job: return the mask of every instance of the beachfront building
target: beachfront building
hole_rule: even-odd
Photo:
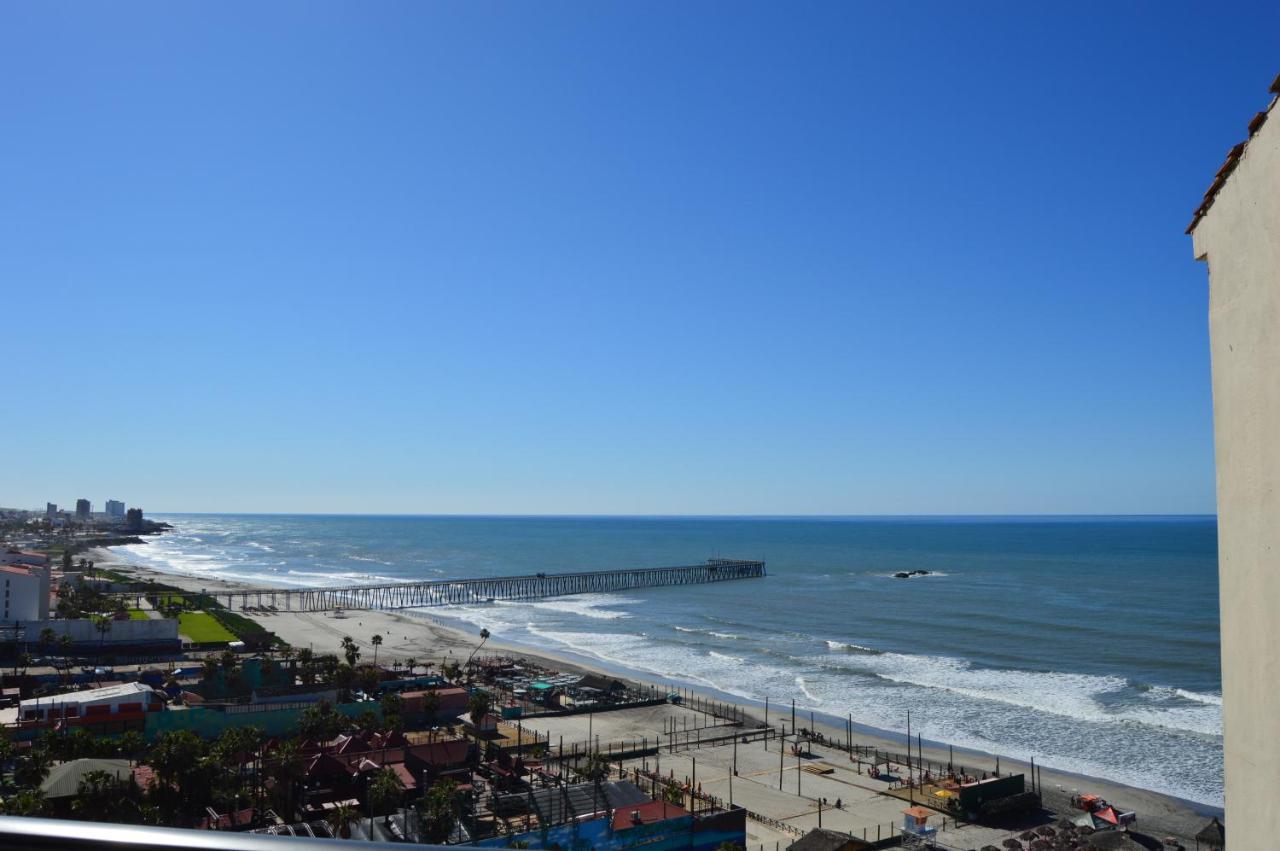
[[[91,519],[92,511],[91,501],[85,499],[78,499],[76,503],[76,520],[86,522]]]
[[[163,698],[149,686],[138,682],[116,683],[101,688],[25,700],[20,703],[19,719],[23,722],[57,722],[122,725],[127,721],[141,721],[145,713],[161,711],[164,707]]]
[[[48,618],[49,610],[50,571],[48,567],[17,563],[0,565],[0,591],[4,592],[0,606],[0,623],[9,624],[24,622],[42,621]]]
[[[1216,451],[1226,804],[1241,817],[1232,820],[1231,849],[1271,848],[1280,834],[1280,800],[1265,793],[1280,786],[1280,642],[1280,573],[1275,562],[1280,555],[1280,262],[1280,111],[1275,110],[1280,86],[1280,77],[1271,85],[1272,102],[1249,122],[1246,140],[1232,148],[1187,229],[1193,237],[1194,257],[1207,263]]]
[[[125,503],[121,501],[108,499],[105,504],[105,512],[108,517],[114,519],[123,519],[125,515]]]
[[[45,514],[48,519],[52,519],[56,517],[58,513],[58,509],[56,503],[48,502],[47,501]]]

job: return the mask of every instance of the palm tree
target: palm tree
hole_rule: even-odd
[[[374,634],[371,639],[371,643],[374,648],[373,664],[376,669],[377,663],[378,649],[383,643],[383,638],[381,634]]]
[[[14,780],[22,787],[33,789],[40,786],[46,778],[51,767],[51,760],[48,754],[41,748],[31,748],[24,756],[19,758],[13,772]]]
[[[371,811],[371,815],[385,815],[384,823],[388,823],[390,815],[400,803],[403,791],[403,787],[399,778],[392,769],[384,767],[375,774],[369,784],[368,793]]]
[[[309,648],[301,648],[297,653],[298,662],[300,669],[299,674],[304,684],[313,684],[315,679],[314,660],[314,652]]]
[[[329,823],[340,836],[345,839],[350,838],[351,834],[351,825],[359,821],[360,815],[358,811],[350,805],[344,803],[337,806],[329,812],[327,819]]]
[[[284,741],[273,752],[268,769],[279,797],[278,805],[285,814],[286,821],[292,821],[295,815],[294,808],[294,798],[296,786],[305,776],[303,757],[299,740],[295,738]]]
[[[179,798],[185,800],[193,791],[193,781],[202,769],[202,761],[206,751],[205,743],[198,735],[186,730],[163,733],[158,737],[149,754],[148,763],[154,770],[160,786],[166,788],[171,785],[177,789]]]
[[[349,636],[344,636],[341,643],[341,648],[349,666],[354,667],[361,654],[354,640]]]
[[[432,728],[429,735],[432,741],[434,741],[436,716],[438,716],[440,700],[438,693],[433,690],[429,690],[423,693],[422,708],[422,719],[424,724],[428,725]]]
[[[428,841],[438,843],[447,838],[452,832],[456,822],[455,807],[455,798],[458,786],[453,780],[440,779],[428,790],[421,803],[419,815],[422,832]]]
[[[100,633],[98,654],[101,658],[106,634],[111,631],[112,625],[110,618],[103,616],[99,616],[95,619],[94,628]]]
[[[69,634],[64,633],[58,639],[58,645],[60,653],[62,657],[63,676],[69,678],[70,668],[69,658],[71,654],[70,653],[73,643]]]
[[[467,660],[466,665],[469,669],[471,662],[475,655],[481,648],[490,636],[490,631],[486,628],[482,628],[479,633],[481,640],[475,649],[474,648]]]
[[[408,676],[412,677],[415,669],[417,665],[417,661],[415,657],[409,657],[405,659],[405,665],[407,669]]]
[[[44,627],[39,634],[39,645],[45,654],[49,656],[50,649],[57,639],[55,631],[49,627]]]
[[[211,684],[219,676],[221,669],[217,659],[212,656],[206,656],[202,663],[201,678],[203,684]]]
[[[121,784],[112,773],[100,770],[86,772],[80,781],[76,795],[71,804],[73,813],[89,821],[111,821],[113,815],[118,813],[117,799]]]
[[[488,693],[477,689],[471,696],[468,702],[468,713],[471,720],[476,727],[479,728],[485,715],[490,711],[492,705],[491,698]]]
[[[27,789],[0,802],[0,811],[6,815],[19,816],[39,816],[46,813],[46,803],[39,789]]]
[[[117,746],[120,754],[131,761],[135,761],[146,749],[147,745],[145,738],[136,731],[131,730],[124,733],[117,742]]]

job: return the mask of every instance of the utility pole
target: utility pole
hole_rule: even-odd
[[[911,768],[911,743],[912,739],[911,734],[911,724],[910,711],[908,708],[907,713],[907,768],[910,782],[912,777]]]
[[[784,769],[785,747],[785,736],[779,740],[779,758],[780,762],[779,777],[779,791],[783,790]]]
[[[801,756],[798,739],[797,740],[796,750],[797,768],[797,796],[801,796]]]
[[[909,797],[909,802],[914,805],[914,794],[913,777],[911,771],[911,739],[910,712],[908,708],[907,713],[907,761]]]

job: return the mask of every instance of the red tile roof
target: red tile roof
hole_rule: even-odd
[[[465,740],[451,740],[413,746],[407,750],[407,754],[411,755],[417,760],[432,766],[442,766],[457,765],[465,762],[470,748],[470,743]]]
[[[1204,194],[1201,204],[1197,207],[1192,220],[1184,233],[1191,234],[1214,203],[1217,195],[1239,163],[1247,149],[1248,144],[1265,123],[1270,112],[1280,98],[1280,75],[1278,75],[1271,85],[1270,90],[1273,96],[1266,109],[1256,114],[1247,125],[1247,140],[1232,147],[1209,188]]]
[[[397,763],[389,767],[395,772],[404,789],[409,790],[417,789],[418,785],[417,781],[412,772],[402,763]]]

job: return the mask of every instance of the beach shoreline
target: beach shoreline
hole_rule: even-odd
[[[343,636],[350,635],[362,649],[366,661],[373,656],[368,637],[377,632],[385,637],[378,651],[378,660],[411,658],[438,663],[463,660],[479,645],[479,637],[422,612],[413,614],[360,610],[339,619],[324,613],[279,612],[271,614],[237,612],[258,622],[294,647],[309,647],[318,652],[337,652]],[[1223,816],[1223,808],[1101,778],[1038,765],[1046,805],[1060,812],[1069,808],[1069,796],[1076,790],[1097,794],[1139,814],[1138,828],[1146,833],[1191,838],[1210,816]],[[702,684],[636,672],[559,648],[534,647],[493,636],[484,643],[483,652],[524,658],[545,667],[577,673],[598,673],[643,686],[654,685],[671,690],[677,687],[709,699],[736,704],[758,722],[764,723],[764,703]],[[128,554],[98,548],[85,554],[99,567],[130,572],[143,580],[151,579],[190,591],[236,591],[251,587],[248,583],[213,577],[166,571],[131,561]],[[967,748],[949,749],[945,743],[925,739],[922,751],[923,759],[945,766],[954,752],[955,762],[971,773],[993,772],[998,761],[1002,772],[1031,770],[1026,761]],[[853,718],[854,743],[896,753],[905,751],[905,735],[860,723]],[[845,721],[821,710],[796,710],[799,726],[812,728],[835,740],[845,740]],[[768,720],[775,723],[792,709],[771,705]]]

